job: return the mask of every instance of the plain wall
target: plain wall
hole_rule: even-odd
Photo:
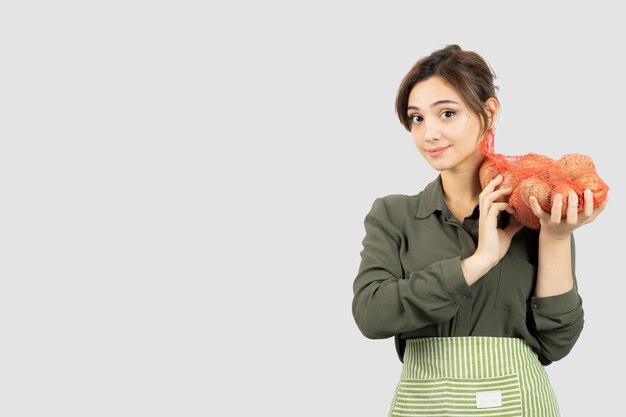
[[[586,316],[585,328],[570,355],[547,368],[565,417],[593,415],[599,405],[588,398],[601,398],[603,410],[621,409],[621,391],[605,383],[626,372],[621,356],[621,298],[625,291],[618,236],[625,232],[618,216],[624,212],[623,167],[624,20],[609,2],[412,2],[213,2],[128,0],[104,2],[9,2],[0,7],[0,383],[0,415],[13,416],[216,416],[221,415],[386,416],[401,369],[391,340],[369,340],[360,334],[351,316],[352,284],[359,264],[364,218],[376,196],[398,193],[415,195],[438,174],[424,162],[394,114],[394,98],[400,80],[416,60],[452,42],[481,54],[494,67],[502,109],[496,135],[496,151],[507,154],[540,153],[555,157],[576,152],[590,155],[611,189],[609,205],[596,221],[577,230],[577,274]]]

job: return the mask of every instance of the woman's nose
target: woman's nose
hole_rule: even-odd
[[[425,123],[424,138],[427,142],[439,140],[441,136],[441,130],[437,122],[431,122],[429,123]]]

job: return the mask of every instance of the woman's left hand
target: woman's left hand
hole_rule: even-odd
[[[545,212],[540,206],[534,196],[530,196],[530,208],[540,221],[540,229],[542,234],[547,235],[556,239],[563,239],[568,238],[573,231],[584,224],[592,222],[604,209],[608,200],[608,196],[602,204],[594,210],[593,207],[593,196],[590,190],[584,191],[584,202],[582,211],[578,214],[578,196],[573,190],[570,194],[565,218],[562,218],[562,198],[561,194],[557,194],[554,199],[550,214]]]

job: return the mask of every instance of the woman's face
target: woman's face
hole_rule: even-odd
[[[484,157],[479,149],[480,120],[478,115],[473,112],[466,106],[458,93],[440,77],[433,76],[416,84],[412,89],[409,96],[407,113],[411,122],[411,135],[414,142],[419,151],[430,165],[438,171],[448,171],[452,173],[459,173],[477,169]]]

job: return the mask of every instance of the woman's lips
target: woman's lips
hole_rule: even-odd
[[[428,154],[431,156],[438,156],[445,152],[448,148],[449,147],[439,147],[441,148],[436,148],[428,150]]]

